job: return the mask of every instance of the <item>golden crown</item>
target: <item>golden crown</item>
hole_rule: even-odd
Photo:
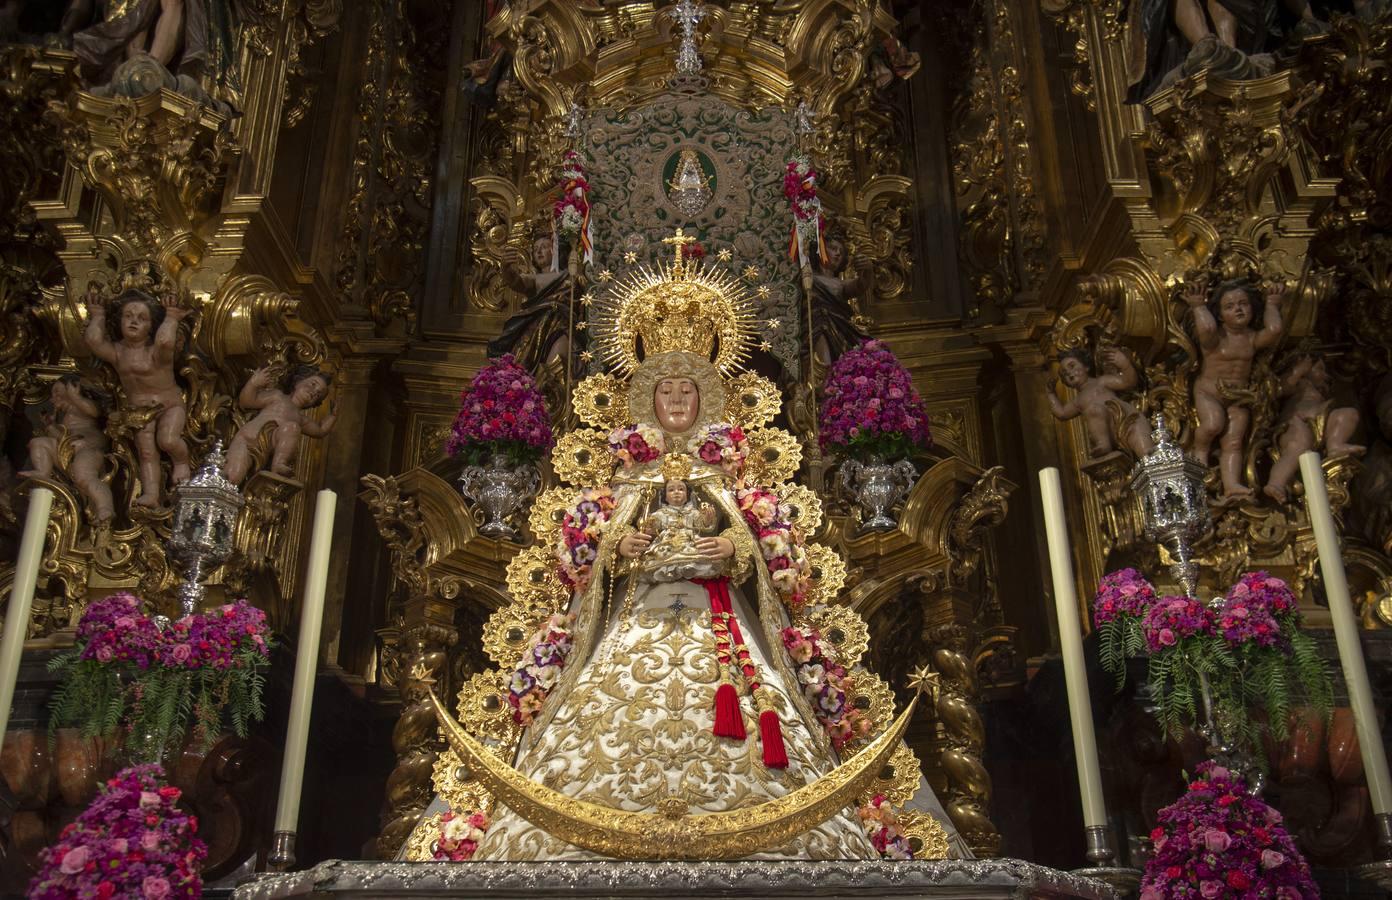
[[[630,375],[645,358],[676,351],[692,353],[712,362],[722,373],[729,374],[743,366],[752,344],[755,305],[743,283],[730,272],[703,266],[699,260],[684,258],[684,248],[695,240],[678,227],[674,236],[663,240],[675,249],[675,261],[638,269],[619,281],[598,303],[594,333],[601,357],[620,376]]]

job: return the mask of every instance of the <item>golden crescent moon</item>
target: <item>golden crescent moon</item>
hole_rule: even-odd
[[[829,818],[862,796],[899,746],[916,706],[918,693],[889,728],[861,752],[820,778],[784,796],[752,806],[716,813],[667,815],[620,810],[565,795],[532,780],[484,748],[453,718],[431,688],[429,695],[448,742],[485,788],[528,822],[565,841],[608,857],[627,859],[732,860],[782,845]]]

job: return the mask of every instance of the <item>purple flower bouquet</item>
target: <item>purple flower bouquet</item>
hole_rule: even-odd
[[[479,465],[491,456],[502,455],[513,465],[535,462],[555,445],[549,416],[544,399],[533,377],[508,354],[484,365],[461,395],[461,404],[446,445],[446,452],[452,456],[463,454],[470,465]]]
[[[79,621],[74,650],[50,662],[50,670],[63,674],[63,682],[51,703],[50,728],[79,723],[87,736],[108,735],[127,723],[127,748],[142,756],[157,757],[174,739],[182,737],[192,718],[196,736],[207,746],[221,730],[224,710],[229,714],[233,731],[243,737],[264,714],[262,669],[269,662],[269,633],[264,612],[242,600],[184,618],[162,629],[142,611],[140,599],[124,591],[90,604]]]
[[[1280,813],[1249,793],[1241,776],[1210,761],[1199,765],[1196,778],[1178,800],[1158,813],[1158,827],[1150,834],[1156,851],[1147,863],[1139,900],[1298,900],[1315,900],[1320,896],[1308,866],[1283,824]]]
[[[930,447],[932,442],[926,410],[907,370],[881,341],[870,340],[842,355],[832,366],[823,389],[823,400],[819,414],[820,444],[824,450],[866,462],[878,459],[888,461],[907,458],[916,450]]]
[[[28,887],[28,896],[37,900],[72,900],[76,898],[165,900],[202,897],[201,867],[207,855],[207,847],[197,836],[198,820],[178,809],[179,789],[165,784],[163,769],[157,765],[142,765],[122,770],[102,786],[98,795],[76,820],[62,829],[57,842],[40,853],[38,872]]]

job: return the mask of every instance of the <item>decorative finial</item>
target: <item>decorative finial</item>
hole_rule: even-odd
[[[703,63],[697,50],[696,35],[697,26],[706,17],[707,13],[703,6],[690,0],[680,0],[670,14],[681,27],[683,35],[675,66],[678,76],[697,76],[702,71]]]

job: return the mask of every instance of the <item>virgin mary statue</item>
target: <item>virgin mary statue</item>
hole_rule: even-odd
[[[601,303],[596,337],[613,374],[593,376],[576,386],[575,408],[593,428],[573,431],[558,444],[554,462],[558,477],[573,484],[543,493],[530,520],[538,542],[515,558],[508,574],[513,603],[497,611],[485,631],[485,648],[503,666],[466,682],[454,714],[437,705],[450,746],[435,770],[439,794],[402,852],[406,859],[551,860],[614,857],[682,858],[845,859],[948,855],[947,821],[901,738],[911,710],[895,720],[891,692],[882,680],[857,665],[867,632],[863,620],[834,601],[844,567],[828,548],[803,544],[822,514],[814,493],[788,483],[801,454],[790,434],[766,426],[780,405],[776,387],[753,373],[736,374],[750,340],[749,299],[733,276],[680,259],[621,281]]]

